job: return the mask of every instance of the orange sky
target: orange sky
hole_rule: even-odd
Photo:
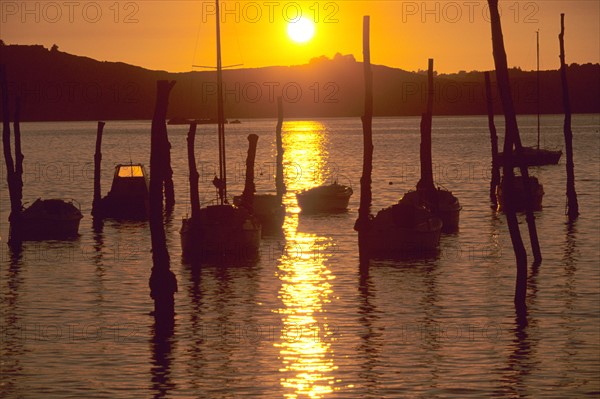
[[[357,60],[362,60],[362,15],[371,15],[372,62],[409,70],[426,69],[428,57],[434,58],[437,71],[446,73],[467,70],[493,69],[487,1],[273,1],[226,1],[222,2],[223,64],[242,64],[246,67],[305,64],[313,57],[324,55],[331,57],[337,52],[356,55]],[[57,43],[59,50],[100,60],[120,61],[148,68],[177,72],[190,70],[192,64],[214,65],[214,1],[14,1],[2,0],[0,4],[0,38],[9,44],[42,44],[47,47]],[[593,0],[500,1],[505,41],[510,66],[518,66],[524,69],[535,69],[535,31],[540,29],[541,69],[558,69],[558,38],[561,11],[566,14],[566,50],[568,63],[600,62],[600,2]],[[316,22],[316,35],[309,43],[301,44],[293,43],[286,34],[287,23],[300,13]]]

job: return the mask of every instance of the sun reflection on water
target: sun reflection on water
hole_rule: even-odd
[[[295,166],[302,173],[292,179],[288,174],[286,184],[289,191],[284,200],[288,212],[283,226],[287,248],[278,265],[278,276],[282,283],[279,294],[283,306],[275,311],[282,315],[283,325],[279,341],[274,344],[279,350],[282,363],[280,380],[287,398],[297,398],[301,397],[322,398],[335,390],[334,383],[338,381],[333,373],[337,369],[333,360],[333,329],[328,323],[326,306],[333,292],[331,282],[335,277],[326,265],[333,242],[330,238],[298,231],[298,208],[294,192],[321,184],[325,179],[325,167],[328,153],[326,148],[327,140],[322,123],[310,121],[297,121],[285,123],[283,139],[285,151],[284,162]]]

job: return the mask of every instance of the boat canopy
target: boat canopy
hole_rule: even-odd
[[[139,165],[118,165],[117,167],[118,169],[117,176],[122,178],[135,177],[144,177],[144,174],[142,166],[142,165],[137,164]]]

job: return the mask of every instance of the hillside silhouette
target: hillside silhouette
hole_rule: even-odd
[[[2,45],[0,47],[0,62],[6,64],[11,97],[19,94],[22,99],[22,119],[27,121],[151,119],[154,106],[156,80],[165,79],[178,81],[170,96],[169,117],[196,118],[211,118],[216,116],[216,71],[197,71],[182,73],[150,70],[118,62],[105,62],[61,52],[56,46],[49,50],[40,45]],[[363,65],[352,56],[337,54],[332,60],[324,57],[315,58],[307,65],[224,70],[225,113],[227,118],[267,118],[276,116],[276,102],[278,95],[283,97],[286,118],[357,117],[363,113]],[[424,110],[426,95],[426,75],[374,64],[374,116],[405,116],[420,115]],[[483,72],[461,72],[456,74],[440,75],[436,78],[436,98],[434,104],[434,115],[476,115],[486,113]],[[600,92],[589,88],[600,88],[600,64],[573,65],[568,67],[568,73],[573,113],[600,113]],[[516,109],[519,114],[532,114],[537,112],[536,91],[536,73],[512,69],[510,73]],[[558,70],[541,72],[541,113],[562,113],[561,86]],[[499,97],[495,95],[495,113],[502,114]]]

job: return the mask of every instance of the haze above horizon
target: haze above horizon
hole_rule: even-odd
[[[224,65],[243,64],[243,68],[299,65],[321,56],[332,57],[337,53],[354,55],[357,61],[362,61],[362,15],[371,15],[371,51],[373,63],[413,71],[426,68],[428,58],[436,59],[436,70],[441,73],[493,69],[490,26],[486,1],[344,1],[222,1],[220,13]],[[211,65],[215,63],[215,9],[213,1],[176,1],[165,2],[145,1],[77,1],[71,2],[49,1],[3,1],[0,5],[0,39],[7,44],[41,44],[48,48],[56,43],[61,51],[107,61],[119,61],[149,69],[182,72],[193,70],[192,64]],[[536,31],[540,31],[540,69],[558,69],[558,35],[560,28],[560,13],[565,13],[567,63],[600,63],[600,2],[584,0],[557,1],[500,1],[504,34],[509,66],[530,70],[536,69]],[[301,17],[312,22],[314,33],[305,41],[295,40],[287,34],[289,25]]]

